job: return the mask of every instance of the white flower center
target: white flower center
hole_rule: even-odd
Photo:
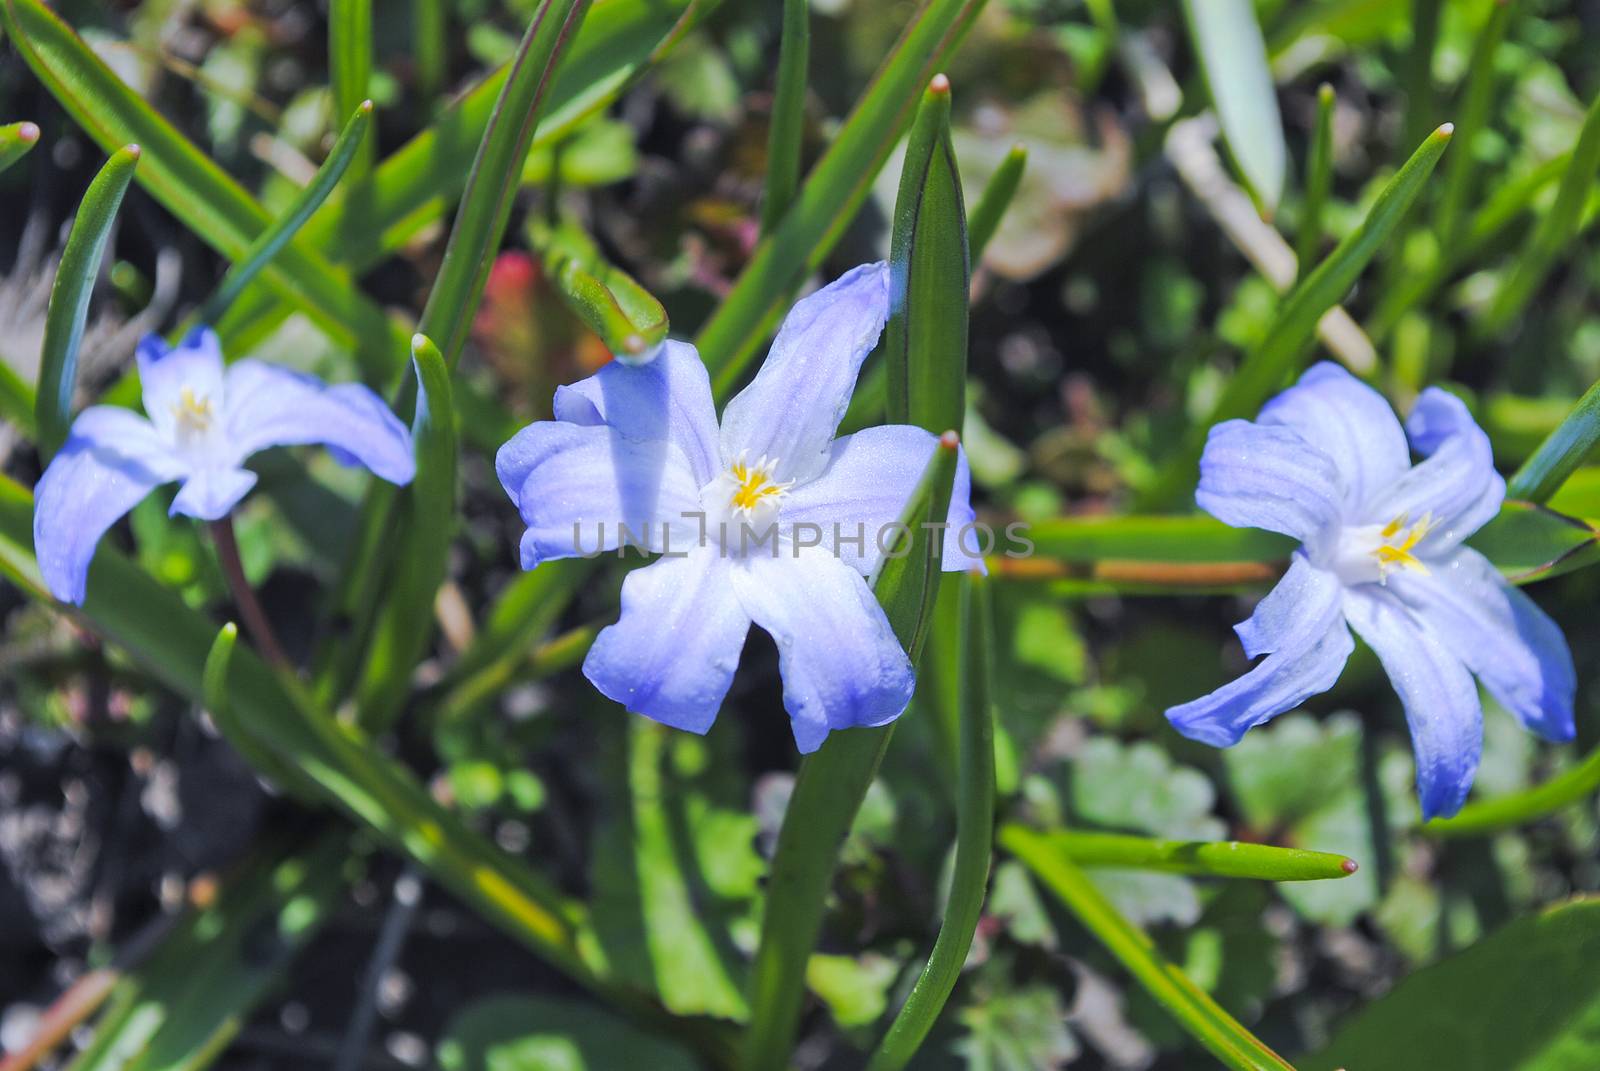
[[[1377,582],[1383,585],[1392,571],[1407,569],[1426,575],[1430,570],[1412,552],[1435,524],[1431,513],[1411,524],[1407,514],[1401,514],[1385,524],[1348,527],[1342,530],[1334,555],[1333,568],[1347,585]]]
[[[763,456],[753,464],[742,455],[702,490],[701,497],[713,538],[721,538],[726,548],[750,547],[754,541],[773,538],[769,532],[778,519],[782,503],[794,481],[778,481],[775,476],[779,459]]]
[[[179,401],[171,406],[173,421],[173,432],[177,447],[182,450],[188,450],[205,444],[209,439],[215,423],[216,414],[211,398],[204,394],[198,394],[190,387],[186,386],[180,391]]]

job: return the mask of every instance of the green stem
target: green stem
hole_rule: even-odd
[[[1066,908],[1114,955],[1155,1000],[1224,1065],[1237,1071],[1293,1071],[1291,1066],[1232,1017],[1178,967],[1163,958],[1147,934],[1125,918],[1075,864],[1053,846],[1046,836],[1016,824],[1003,827],[999,842],[1032,871]]]
[[[869,1064],[868,1071],[898,1071],[907,1064],[931,1030],[952,991],[969,953],[985,897],[993,852],[995,792],[994,725],[990,696],[993,656],[990,596],[986,580],[973,574],[962,577],[960,621],[966,636],[962,645],[961,687],[963,696],[960,727],[958,825],[954,875],[944,918],[930,956],[913,988]]]
[[[289,668],[291,664],[278,639],[245,574],[231,516],[231,514],[211,523],[210,528],[223,572],[240,614],[266,661],[277,669]]]

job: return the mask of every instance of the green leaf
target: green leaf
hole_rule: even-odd
[[[1545,503],[1582,464],[1600,439],[1600,381],[1587,391],[1555,429],[1551,431],[1506,484],[1508,497],[1535,503]]]
[[[1559,1071],[1596,1066],[1600,1053],[1600,899],[1584,898],[1555,906],[1513,922],[1455,956],[1411,974],[1385,996],[1363,1007],[1338,1033],[1329,1048],[1302,1062],[1303,1071],[1333,1071],[1336,1067],[1380,1071],[1416,1068],[1421,1053],[1429,1065],[1460,1071]]]
[[[143,149],[137,180],[187,228],[229,259],[240,259],[270,222],[265,211],[247,192],[129,88],[87,46],[39,0],[0,0],[0,20],[25,61],[72,118],[107,152],[133,142]],[[273,290],[307,312],[337,345],[358,348],[369,380],[382,376],[392,367],[389,325],[385,314],[304,240],[293,240],[263,275]]]
[[[363,100],[355,106],[348,121],[328,156],[306,187],[297,194],[286,210],[263,231],[231,268],[215,292],[191,319],[201,324],[215,324],[243,291],[277,256],[329,195],[350,166],[372,123],[373,107],[371,100]]]
[[[112,154],[90,185],[76,215],[57,269],[47,314],[35,404],[40,449],[45,460],[52,456],[66,440],[72,421],[78,351],[82,339],[89,302],[115,217],[141,157],[139,145],[127,145]]]
[[[1565,516],[1545,507],[1508,499],[1497,516],[1467,540],[1468,544],[1485,555],[1514,583],[1525,583],[1560,575],[1591,564],[1600,559],[1600,531],[1586,521]]]
[[[1505,36],[1515,6],[1509,0],[1502,0],[1491,5],[1488,17],[1479,32],[1465,70],[1465,84],[1459,105],[1454,110],[1460,150],[1444,163],[1441,173],[1442,189],[1434,215],[1434,230],[1440,244],[1447,248],[1455,244],[1465,220],[1476,178],[1483,168],[1474,151],[1474,142],[1488,124],[1490,109],[1496,100],[1496,90],[1499,80],[1496,55]]]
[[[1284,188],[1287,154],[1274,84],[1259,23],[1251,0],[1184,0],[1183,9],[1206,82],[1229,151],[1262,213],[1270,218],[1275,212]]]
[[[373,23],[372,0],[330,0],[328,7],[328,45],[330,76],[335,116],[350,115],[369,98],[373,57]],[[356,170],[358,175],[369,168],[375,151],[375,142],[358,137],[352,155],[359,153],[360,163]]]
[[[1293,882],[1347,878],[1358,871],[1354,861],[1339,854],[1234,841],[1192,841],[1164,840],[1116,834],[1051,829],[1044,835],[1081,868],[1108,867],[1147,870],[1186,875],[1247,878],[1278,882]]]
[[[820,931],[828,886],[844,842],[860,810],[895,728],[891,724],[830,733],[820,749],[803,759],[785,814],[774,855],[760,939],[751,973],[750,1022],[744,1040],[742,1071],[781,1071],[787,1064],[803,1006],[805,970]],[[946,517],[957,453],[954,435],[942,438],[899,521],[911,533],[908,543],[897,540],[871,584],[894,631],[915,665],[937,593],[936,545],[922,522]]]
[[[1333,155],[1333,124],[1337,98],[1331,85],[1324,83],[1319,88],[1317,114],[1306,164],[1305,192],[1301,217],[1296,235],[1296,257],[1300,272],[1307,272],[1319,256],[1324,240],[1324,211],[1332,183]],[[1455,159],[1462,159],[1465,155],[1458,155]]]
[[[346,862],[352,855],[349,833],[337,830],[320,835],[306,847],[278,857],[253,857],[226,881],[211,904],[181,920],[144,961],[125,973],[96,1024],[91,1042],[70,1066],[70,1071],[196,1071],[209,1065],[250,1018],[251,1013],[285,978],[296,956],[333,916],[345,895]]]
[[[1084,515],[1047,520],[1029,525],[1028,534],[1038,555],[1066,562],[1090,562],[1112,560],[1195,563],[1272,561],[1287,558],[1296,545],[1291,538],[1262,530],[1230,527],[1204,514],[1123,516]]]
[[[412,356],[419,386],[411,430],[417,473],[403,495],[394,573],[365,656],[356,691],[360,722],[370,730],[381,731],[391,724],[410,689],[412,668],[421,660],[434,630],[434,600],[446,573],[448,552],[457,527],[456,484],[458,441],[449,372],[437,347],[420,333],[412,339]]]
[[[1600,94],[1596,94],[1588,110],[1575,147],[1563,173],[1554,203],[1531,233],[1489,308],[1476,327],[1480,337],[1491,338],[1505,331],[1524,310],[1557,259],[1574,241],[1581,232],[1580,222],[1600,165]]]
[[[809,56],[809,0],[783,0],[779,62],[770,117],[767,147],[767,176],[762,208],[762,233],[771,233],[789,209],[800,181],[804,140]]]
[[[1226,1066],[1243,1071],[1292,1071],[1291,1066],[1241,1025],[1180,969],[1164,959],[1144,932],[1123,918],[1088,878],[1063,854],[1054,849],[1046,837],[1017,824],[1003,827],[999,842],[1023,863],[1106,948],[1111,952],[1157,1002],[1201,1044]]]
[[[961,184],[950,141],[951,94],[948,79],[937,75],[925,91],[910,133],[895,207],[891,249],[891,305],[884,336],[884,359],[888,372],[887,418],[890,423],[913,424],[937,434],[950,430],[960,431],[965,409],[970,274]]]
[[[969,217],[968,232],[970,263],[979,263],[984,250],[997,231],[1020,186],[1027,162],[1028,152],[1026,145],[1018,144],[1012,147],[990,178]]]
[[[1180,496],[1194,482],[1196,465],[1210,427],[1227,419],[1252,417],[1263,402],[1295,371],[1322,315],[1342,299],[1374,256],[1390,242],[1450,141],[1453,129],[1448,123],[1429,136],[1380,193],[1363,222],[1285,298],[1261,342],[1250,352],[1230,379],[1208,417],[1195,425],[1151,487],[1141,497],[1148,503],[1168,503]]]
[[[534,221],[529,224],[530,243],[542,256],[546,275],[569,308],[598,336],[618,359],[628,363],[644,363],[653,358],[666,338],[670,323],[660,302],[629,275],[607,262],[593,240],[572,220],[564,220],[554,226]]]
[[[40,130],[36,123],[24,121],[0,126],[0,172],[4,171],[14,164],[30,151],[39,142]]]
[[[761,343],[774,326],[792,292],[832,249],[869,193],[874,178],[909,123],[921,91],[944,63],[983,7],[983,0],[928,0],[910,22],[826,152],[809,173],[799,195],[776,229],[764,237],[729,294],[699,333],[695,342],[711,373],[716,396],[728,397]]]
[[[910,1061],[938,1019],[968,957],[985,898],[993,850],[995,798],[995,748],[991,682],[993,663],[993,614],[986,580],[966,573],[960,577],[960,675],[959,782],[956,855],[950,891],[935,944],[912,989],[868,1065],[868,1071],[897,1071]]]
[[[545,996],[506,994],[482,999],[470,1005],[446,1024],[436,1055],[441,1071],[611,1071],[631,1067],[660,1071],[696,1071],[700,1066],[688,1052],[660,1034],[646,1033],[593,1004]]]
[[[528,26],[479,144],[443,258],[421,318],[418,330],[436,341],[448,367],[454,368],[482,294],[494,256],[504,234],[539,116],[563,48],[583,21],[591,0],[542,0]]]
[[[968,1033],[951,1046],[964,1060],[966,1071],[1057,1071],[1068,1066],[1080,1053],[1080,1047],[1067,1025],[1068,1011],[1056,986],[1036,985],[1024,988],[983,994],[983,998],[961,1007],[957,1014]]]

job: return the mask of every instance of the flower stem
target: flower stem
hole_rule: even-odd
[[[290,668],[291,665],[245,575],[230,514],[210,524],[210,529],[224,575],[240,614],[253,639],[268,662],[276,668]]]

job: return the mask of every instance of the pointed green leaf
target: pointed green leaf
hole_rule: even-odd
[[[1483,168],[1473,151],[1473,143],[1488,123],[1490,108],[1495,103],[1498,80],[1496,55],[1503,40],[1514,9],[1513,0],[1499,0],[1491,5],[1489,15],[1478,35],[1465,71],[1465,84],[1455,118],[1459,148],[1441,167],[1442,189],[1434,215],[1434,231],[1441,246],[1449,247],[1456,243],[1469,206],[1468,199],[1474,190],[1474,180]]]
[[[1319,87],[1317,115],[1307,159],[1304,202],[1296,239],[1297,264],[1301,273],[1309,272],[1319,256],[1324,237],[1323,214],[1332,184],[1333,140],[1333,123],[1337,97],[1331,85],[1324,83]]]
[[[1107,949],[1173,1018],[1225,1066],[1240,1071],[1292,1071],[1291,1066],[1252,1034],[1175,965],[1165,960],[1146,933],[1122,917],[1086,875],[1044,835],[1015,824],[1002,827],[999,842],[1030,870]]]
[[[1374,256],[1392,239],[1450,141],[1453,129],[1448,123],[1429,136],[1381,192],[1363,222],[1283,300],[1263,338],[1228,381],[1222,395],[1207,418],[1195,425],[1152,485],[1140,497],[1148,504],[1167,504],[1182,496],[1195,479],[1196,464],[1211,426],[1228,419],[1252,417],[1259,407],[1296,369],[1322,315],[1342,299]]]
[[[823,156],[811,170],[795,202],[774,231],[764,237],[734,287],[698,335],[696,345],[711,371],[717,397],[728,397],[807,272],[816,268],[837,242],[870,191],[873,180],[911,120],[920,94],[934,73],[945,63],[983,6],[983,0],[925,0]]]
[[[1347,878],[1358,870],[1354,861],[1344,856],[1325,852],[1233,841],[1190,841],[1166,840],[1107,833],[1054,830],[1041,834],[1056,849],[1081,867],[1106,867],[1140,869],[1187,875],[1245,878],[1269,881],[1305,881]]]
[[[1012,148],[991,177],[970,215],[968,229],[970,262],[975,264],[980,261],[984,250],[997,231],[1019,188],[1027,162],[1027,147],[1019,143]]]
[[[993,627],[989,592],[986,579],[968,574],[960,576],[961,696],[956,854],[951,889],[935,944],[912,989],[868,1065],[868,1071],[898,1071],[910,1061],[937,1021],[967,960],[985,899],[993,852],[995,787],[994,714],[990,699],[993,661]]]
[[[116,214],[140,160],[141,148],[130,144],[114,152],[91,183],[77,212],[58,266],[47,313],[35,405],[40,451],[46,460],[65,442],[72,420],[78,351],[82,338],[90,298]]]
[[[503,237],[542,106],[562,52],[585,17],[591,0],[541,0],[525,33],[479,145],[440,267],[419,323],[419,332],[436,341],[448,367],[454,367],[479,303],[493,259]]]
[[[0,173],[7,169],[19,160],[36,145],[40,136],[39,126],[27,121],[0,126]]]
[[[412,355],[419,386],[411,428],[417,473],[404,494],[395,571],[366,654],[356,692],[360,723],[371,731],[382,731],[393,721],[410,687],[412,668],[419,662],[434,631],[434,601],[446,571],[449,548],[456,530],[457,429],[449,373],[439,351],[427,337],[419,334],[413,339]]]
[[[665,339],[670,325],[662,304],[625,272],[608,263],[592,239],[572,220],[564,220],[553,226],[534,220],[529,225],[530,242],[543,259],[546,275],[566,304],[602,340],[615,357],[627,363],[642,363],[654,358]]]
[[[335,116],[351,115],[370,96],[373,59],[373,23],[372,0],[331,0],[328,6],[329,66]],[[370,167],[375,148],[375,141],[358,138],[352,151],[358,162],[355,173],[362,174]]]
[[[779,63],[769,124],[767,156],[767,179],[762,208],[762,233],[770,233],[788,210],[800,181],[804,140],[809,56],[809,0],[783,0]]]
[[[1205,79],[1230,154],[1262,213],[1270,218],[1275,212],[1283,192],[1287,156],[1281,119],[1263,37],[1252,0],[1185,0],[1183,8]]]
[[[1600,382],[1596,382],[1583,396],[1561,422],[1526,460],[1507,483],[1507,496],[1540,504],[1547,501],[1580,466],[1600,439]]]
[[[373,103],[364,99],[353,109],[351,116],[328,156],[309,184],[298,193],[285,212],[264,230],[230,269],[216,291],[192,318],[200,324],[215,324],[243,291],[273,260],[330,194],[350,166],[372,123]]]
[[[1526,583],[1572,571],[1600,560],[1600,531],[1587,521],[1566,516],[1533,503],[1508,500],[1497,516],[1467,540],[1469,545],[1485,555],[1514,583]]]
[[[965,410],[968,322],[969,269],[965,215],[960,180],[950,140],[951,93],[948,80],[942,75],[934,77],[924,94],[909,137],[895,209],[891,248],[891,306],[884,338],[884,359],[888,372],[887,416],[890,423],[918,425],[936,434],[961,428]]]

